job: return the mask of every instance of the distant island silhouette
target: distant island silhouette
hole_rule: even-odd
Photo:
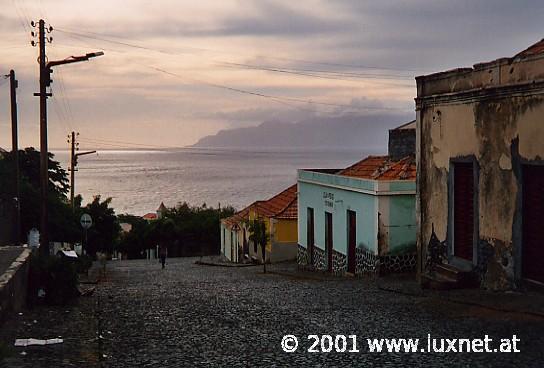
[[[387,147],[387,130],[414,119],[412,114],[388,114],[364,116],[320,117],[302,120],[297,122],[266,121],[256,126],[222,130],[216,134],[201,138],[193,147],[208,147],[212,148],[221,147],[301,147],[321,148],[334,147],[353,148],[370,147]]]

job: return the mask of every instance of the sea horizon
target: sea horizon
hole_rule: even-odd
[[[320,168],[344,168],[371,154],[381,153],[377,149],[367,150],[348,147],[316,147],[312,148],[296,147],[248,147],[202,148],[182,147],[184,148],[142,149],[98,149],[96,154],[79,157],[76,176],[75,193],[83,195],[83,204],[90,202],[95,195],[100,195],[103,199],[112,197],[112,206],[118,214],[131,214],[140,216],[155,211],[162,201],[168,207],[174,207],[184,202],[194,206],[232,206],[239,210],[257,200],[267,199],[296,182],[297,169]],[[69,167],[70,149],[52,149],[51,151],[65,170]],[[83,147],[80,152],[88,149]]]

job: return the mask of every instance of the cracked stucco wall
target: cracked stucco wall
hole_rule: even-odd
[[[465,71],[459,75],[459,80],[450,75],[437,81],[418,81],[418,110],[418,199],[419,215],[418,248],[421,252],[420,271],[433,226],[440,241],[447,239],[451,224],[448,211],[451,159],[474,156],[479,170],[477,186],[478,248],[474,268],[480,273],[482,286],[491,289],[514,289],[520,277],[521,229],[519,225],[520,209],[521,165],[525,163],[543,163],[544,155],[544,87],[540,88],[534,83],[523,86],[504,85],[506,92],[495,80],[500,79],[518,82],[544,75],[543,60],[537,60],[535,65],[506,64],[502,61],[491,69],[473,71],[474,82],[468,77],[472,74]],[[495,89],[470,90],[462,96],[451,94],[476,85],[485,87],[487,83]],[[437,93],[433,98],[424,95],[425,90]]]

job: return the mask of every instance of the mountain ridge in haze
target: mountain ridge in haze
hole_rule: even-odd
[[[272,121],[266,121],[256,126],[222,130],[216,134],[201,138],[193,147],[208,147],[212,148],[237,147],[301,147],[324,148],[336,147],[351,148],[369,147],[376,148],[387,147],[387,140],[388,130],[414,119],[410,114],[388,114],[386,115],[356,116],[346,116],[330,118],[320,117],[302,120],[297,122]]]

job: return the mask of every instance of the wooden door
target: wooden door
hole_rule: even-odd
[[[523,278],[544,283],[544,268],[541,264],[544,258],[544,166],[532,166],[528,165],[523,167],[523,190],[522,249],[522,276]]]
[[[325,214],[325,237],[327,260],[327,268],[330,273],[333,269],[332,265],[333,261],[333,229],[332,214],[327,212]]]
[[[309,265],[313,265],[313,257],[315,241],[314,216],[314,212],[313,208],[308,208],[307,211],[307,243],[308,261]]]
[[[356,264],[356,213],[353,211],[347,210],[348,234],[348,272],[355,274]]]
[[[454,253],[455,256],[463,259],[473,261],[474,234],[474,211],[475,207],[474,202],[474,172],[472,163],[455,163],[454,170]]]

